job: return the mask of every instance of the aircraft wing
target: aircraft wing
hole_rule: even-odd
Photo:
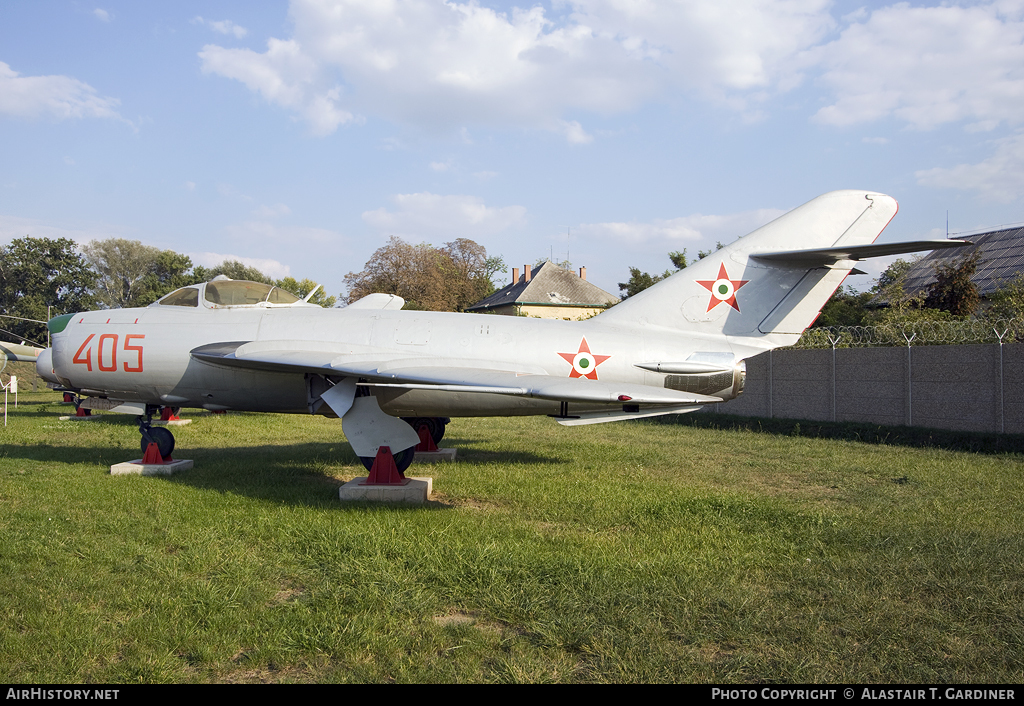
[[[213,364],[276,372],[307,372],[333,376],[362,378],[368,386],[462,392],[491,393],[561,401],[606,404],[698,405],[721,402],[720,398],[634,383],[618,383],[547,375],[541,368],[520,363],[487,361],[484,368],[480,361],[471,359],[406,357],[396,356],[394,352],[377,351],[375,356],[368,348],[339,351],[338,346],[315,342],[285,341],[227,342],[202,346],[191,351],[194,359]]]
[[[436,389],[456,391],[474,391],[525,396],[549,400],[612,404],[663,404],[682,405],[703,404],[723,401],[718,398],[639,384],[610,382],[536,374],[522,373],[490,369],[469,370],[458,366],[414,366],[404,367],[391,365],[383,374],[396,382],[377,382],[370,385],[381,387],[396,387],[410,389]]]
[[[46,349],[20,344],[15,344],[4,342],[0,342],[0,356],[5,357],[9,360],[28,362],[36,362],[39,355]]]

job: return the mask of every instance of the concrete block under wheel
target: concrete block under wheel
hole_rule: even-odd
[[[339,490],[339,498],[344,501],[360,501],[421,504],[429,500],[432,490],[432,477],[407,477],[404,485],[365,485],[366,477],[358,477],[344,484]]]
[[[140,460],[111,465],[110,471],[111,475],[143,475],[147,476],[160,475],[171,475],[177,472],[192,469],[194,465],[193,461],[181,459],[162,464],[145,464]]]
[[[413,463],[424,463],[453,462],[456,460],[456,448],[443,448],[436,451],[417,451],[414,456]]]
[[[178,420],[156,420],[152,422],[152,425],[157,426],[182,426],[187,425],[192,423],[193,419],[180,419]]]

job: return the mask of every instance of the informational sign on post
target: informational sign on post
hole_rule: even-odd
[[[17,376],[11,375],[8,382],[4,385],[0,380],[0,385],[2,385],[4,392],[4,426],[7,427],[7,416],[8,394],[12,392],[15,396],[15,405],[17,408],[17,394],[18,390],[17,383]]]

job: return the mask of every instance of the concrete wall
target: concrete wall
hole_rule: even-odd
[[[811,350],[778,350],[748,359],[746,390],[738,399],[705,410],[731,414],[831,421],[851,421],[975,431],[1024,433],[1024,344],[1007,344],[1002,347],[1002,387],[1000,380],[1000,346],[996,344],[971,345]]]

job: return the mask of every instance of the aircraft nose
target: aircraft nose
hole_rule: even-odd
[[[38,355],[36,362],[36,373],[45,380],[52,383],[60,384],[60,380],[56,376],[53,370],[52,363],[52,349],[47,348]]]
[[[73,313],[68,313],[51,318],[47,323],[47,327],[51,335],[53,335],[64,331],[68,323],[75,314]]]

